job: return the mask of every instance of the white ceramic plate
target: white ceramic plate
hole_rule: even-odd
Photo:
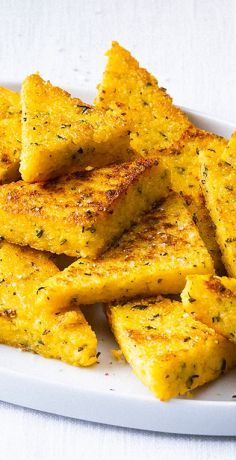
[[[236,370],[195,392],[192,398],[179,398],[166,403],[160,402],[145,388],[133,374],[131,368],[124,362],[118,362],[112,358],[111,349],[117,347],[108,329],[102,308],[98,307],[88,307],[85,313],[97,334],[99,339],[98,349],[101,353],[98,365],[87,369],[76,368],[54,360],[49,360],[5,346],[0,346],[0,400],[38,410],[89,421],[140,429],[174,433],[209,435],[236,435],[236,399],[232,397],[236,394]],[[192,120],[198,126],[229,137],[235,126],[231,123],[219,120],[187,109]],[[92,99],[92,94],[85,94],[81,93],[80,97],[89,103]],[[3,84],[16,90],[18,85],[12,85]]]

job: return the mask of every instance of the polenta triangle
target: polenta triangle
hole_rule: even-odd
[[[184,286],[187,275],[197,273],[203,274],[213,273],[213,265],[210,257],[186,208],[182,199],[177,194],[171,194],[158,206],[154,206],[152,210],[143,215],[141,220],[122,236],[120,240],[97,260],[85,259],[79,259],[63,271],[45,282],[37,297],[37,302],[42,309],[58,310],[58,304],[62,306],[75,301],[79,304],[92,304],[96,302],[109,302],[120,299],[137,297],[141,295],[176,294],[180,293]]]
[[[223,271],[220,251],[216,241],[214,227],[206,209],[200,185],[199,171],[198,152],[203,146],[209,144],[209,148],[214,148],[213,143],[226,145],[226,141],[213,134],[207,133],[193,126],[191,122],[183,111],[174,105],[172,100],[164,88],[159,85],[155,77],[139,65],[138,61],[125,49],[116,42],[113,42],[111,49],[107,52],[108,60],[101,84],[98,87],[98,94],[94,104],[99,108],[117,110],[122,109],[130,126],[130,143],[136,154],[146,158],[154,156],[161,160],[170,171],[173,190],[183,196],[191,212],[206,246],[214,260],[215,267],[219,273]]]
[[[21,117],[20,98],[19,94],[5,88],[0,88],[0,184],[16,180],[19,176],[19,163],[21,148]]]
[[[67,92],[42,79],[38,74],[27,77],[23,83],[21,95],[22,107],[22,150],[20,171],[23,179],[28,182],[44,181],[57,176],[63,175],[67,172],[72,172],[89,167],[100,167],[115,162],[132,159],[132,153],[129,147],[129,138],[127,125],[121,116],[113,115],[111,110],[96,109],[76,98],[72,98]]]
[[[154,154],[156,149],[165,149],[171,146],[180,139],[183,134],[191,125],[191,123],[183,112],[173,104],[171,97],[167,94],[165,88],[159,86],[155,77],[146,70],[140,67],[138,62],[127,50],[120,46],[117,42],[113,42],[112,47],[107,53],[108,60],[102,81],[98,88],[98,95],[95,102],[96,106],[105,109],[109,107],[113,109],[121,108],[126,115],[131,127],[131,143],[134,149],[140,154],[144,156],[149,156]]]
[[[201,168],[201,182],[207,206],[212,219],[216,227],[216,238],[222,252],[222,258],[227,271],[230,276],[236,277],[236,231],[235,227],[236,213],[235,203],[236,201],[236,168],[234,162],[234,138],[230,141],[226,152],[223,145],[213,149],[206,148],[201,150],[199,156]],[[222,156],[225,152],[229,161],[222,160]]]
[[[36,353],[45,357],[59,359],[76,366],[88,366],[96,362],[96,349],[97,341],[95,335],[79,308],[74,308],[67,305],[63,312],[55,314],[45,311],[40,311],[35,304],[37,286],[50,276],[55,275],[59,270],[47,254],[1,241],[0,256],[0,293],[1,297],[0,310],[0,343],[12,346]]]
[[[235,167],[236,165],[236,132],[235,130],[232,134],[230,139],[226,147],[223,152],[222,156],[222,160],[231,165]]]
[[[185,393],[215,379],[226,372],[236,364],[236,347],[222,336],[185,312],[181,303],[160,297],[135,299],[129,302],[122,302],[114,304],[109,304],[106,308],[107,315],[111,328],[124,356],[142,382],[153,392],[155,396],[164,401]]]

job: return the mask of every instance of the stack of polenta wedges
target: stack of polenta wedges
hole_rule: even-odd
[[[41,78],[38,74],[27,77],[23,83],[20,95],[4,88],[0,91],[0,342],[48,357],[59,359],[76,366],[87,366],[97,363],[97,338],[79,307],[102,302],[112,331],[126,359],[140,379],[163,401],[182,394],[216,378],[236,365],[236,280],[223,275],[228,274],[236,279],[236,231],[234,225],[236,214],[236,135],[228,142],[223,138],[195,127],[181,110],[175,107],[165,90],[130,54],[114,42],[108,54],[108,64],[93,107]],[[74,258],[64,271],[56,267],[54,254],[63,254]]]

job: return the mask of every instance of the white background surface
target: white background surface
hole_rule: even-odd
[[[132,51],[142,63],[156,75],[162,85],[167,87],[177,103],[231,120],[236,121],[236,2],[232,0],[102,0],[98,1],[86,0],[0,0],[0,81],[21,80],[27,73],[40,70],[43,76],[60,85],[91,89],[99,81],[105,62],[103,55],[114,38]],[[55,459],[59,460],[122,459],[182,459],[214,459],[234,460],[236,455],[236,448],[234,439],[220,439],[177,436],[141,432],[102,426],[41,414],[2,403],[0,407],[0,459],[9,460]]]

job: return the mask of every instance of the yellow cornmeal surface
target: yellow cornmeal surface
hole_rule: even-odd
[[[98,95],[95,101],[96,106],[102,108],[110,108],[114,111],[118,109],[123,111],[124,118],[127,118],[131,131],[131,146],[140,154],[145,155],[153,155],[156,149],[167,148],[180,139],[183,134],[191,124],[186,115],[179,109],[173,105],[171,97],[166,92],[164,88],[159,87],[157,80],[149,73],[144,69],[140,67],[136,59],[133,58],[129,52],[120,46],[117,42],[113,42],[112,47],[107,53],[108,59],[102,82],[98,87]]]
[[[118,237],[135,221],[139,218],[140,214],[150,208],[154,202],[167,195],[168,191],[169,179],[167,171],[154,160],[149,159],[115,165],[104,168],[72,174],[47,183],[30,184],[21,181],[0,187],[0,235],[4,237],[11,242],[53,252],[58,254],[62,253],[71,256],[94,257],[99,254]]]
[[[231,278],[206,275],[195,275],[193,276],[188,276],[186,285],[181,295],[182,300],[185,310],[192,314],[193,316],[214,329],[219,333],[235,343],[236,343],[236,279]]]
[[[88,366],[96,362],[96,337],[79,309],[65,309],[61,312],[52,313],[38,310],[35,306],[36,290],[38,285],[58,272],[57,268],[47,255],[28,248],[24,248],[3,242],[0,251],[0,343],[16,347],[39,354],[45,357],[59,359],[76,366]]]
[[[202,146],[209,144],[209,148],[214,148],[214,144],[226,145],[226,141],[219,137],[202,131],[194,127],[183,112],[172,104],[172,100],[163,88],[160,88],[156,79],[138,64],[128,51],[121,47],[118,43],[114,42],[108,53],[108,61],[102,82],[98,88],[98,95],[95,102],[98,107],[106,108],[110,107],[114,113],[117,109],[121,110],[130,125],[131,135],[131,145],[138,155],[148,157],[153,156],[161,158],[170,171],[173,190],[183,195],[197,225],[201,235],[214,261],[216,269],[220,274],[223,270],[220,251],[215,239],[215,230],[205,206],[204,200],[200,185],[199,174],[199,165],[197,153]]]
[[[127,303],[108,306],[106,311],[110,325],[117,341],[126,359],[142,382],[153,392],[156,397],[164,401],[185,393],[218,377],[236,364],[236,346],[220,335],[213,329],[194,319],[188,313],[184,312],[182,305],[178,302],[171,302],[171,300],[159,297],[146,299],[137,299]]]
[[[20,98],[19,94],[5,88],[0,87],[0,92],[0,184],[19,179],[19,164],[21,148],[21,115]]]
[[[236,216],[236,209],[235,205],[236,199],[236,167],[227,162],[223,161],[221,157],[224,148],[219,148],[213,152],[210,148],[201,150],[199,158],[201,163],[201,180],[207,206],[216,228],[216,237],[222,252],[223,261],[229,276],[236,277],[236,230],[235,226]]]
[[[162,293],[180,293],[184,286],[187,274],[197,273],[213,273],[213,263],[185,206],[181,197],[172,193],[164,202],[144,215],[138,224],[134,226],[122,236],[118,243],[97,260],[80,259],[55,276],[49,279],[42,285],[37,297],[37,301],[41,309],[51,310],[55,311],[60,303],[62,307],[67,304],[91,304],[97,302],[108,302],[123,298],[131,298],[138,295],[154,295]]]
[[[157,156],[165,167],[170,171],[171,177],[171,183],[174,190],[180,194],[184,198],[192,217],[198,228],[201,236],[208,250],[214,261],[216,270],[221,273],[223,269],[220,250],[215,238],[215,228],[205,204],[205,200],[201,186],[200,176],[199,153],[201,149],[209,149],[212,153],[212,157],[218,151],[224,149],[226,145],[226,140],[221,137],[193,128],[184,134],[182,138],[176,146],[159,153]]]
[[[221,159],[226,162],[236,167],[236,130],[232,135],[227,145],[222,154]]]
[[[42,181],[57,176],[89,167],[99,167],[119,161],[130,161],[133,156],[130,147],[129,130],[124,118],[117,113],[113,114],[110,110],[106,111],[94,108],[84,103],[80,99],[72,98],[70,94],[44,80],[38,75],[31,75],[24,80],[21,93],[22,111],[22,150],[20,171],[24,180],[30,182]]]

